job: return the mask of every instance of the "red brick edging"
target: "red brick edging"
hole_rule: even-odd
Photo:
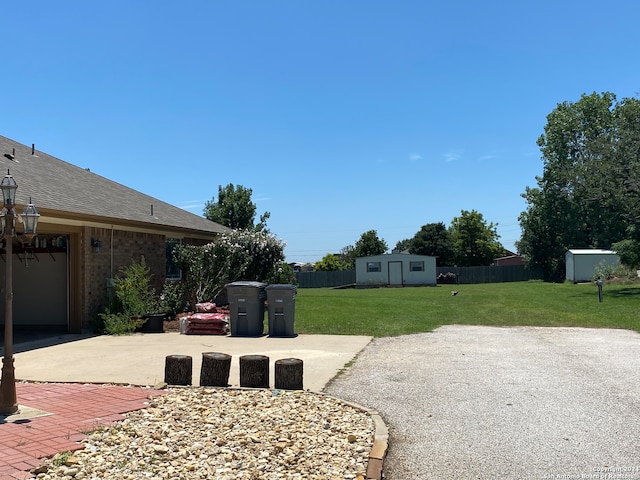
[[[147,407],[151,397],[164,394],[165,392],[143,387],[106,385],[102,384],[42,383],[18,382],[16,388],[19,404],[49,413],[49,415],[0,424],[0,480],[19,480],[34,478],[30,471],[42,464],[42,460],[64,451],[73,451],[83,448],[82,441],[90,431],[103,427],[124,419],[124,413]]]

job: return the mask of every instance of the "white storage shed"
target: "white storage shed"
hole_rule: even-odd
[[[610,266],[618,266],[620,262],[619,258],[615,252],[610,250],[594,249],[570,249],[565,253],[566,273],[566,280],[576,283],[581,282],[591,281],[595,274],[595,270],[598,265],[602,264]]]
[[[398,286],[421,285],[436,285],[436,257],[430,256],[396,253],[356,258],[356,285],[383,285]]]

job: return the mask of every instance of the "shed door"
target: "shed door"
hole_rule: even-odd
[[[402,261],[394,261],[388,263],[389,285],[403,285],[402,265]]]

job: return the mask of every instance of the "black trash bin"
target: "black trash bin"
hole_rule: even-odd
[[[266,284],[252,281],[238,281],[225,285],[230,311],[230,332],[232,336],[259,336],[263,335],[264,329],[264,322],[265,300],[266,299],[265,288]]]
[[[297,335],[294,332],[295,303],[296,289],[296,285],[286,284],[273,284],[266,286],[266,290],[268,309],[268,320],[269,336],[276,337],[292,337]]]

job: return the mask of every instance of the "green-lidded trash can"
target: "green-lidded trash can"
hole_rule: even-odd
[[[293,337],[297,335],[294,332],[295,303],[296,289],[296,285],[286,284],[273,284],[266,287],[268,319],[269,336],[276,337]]]
[[[229,302],[230,316],[230,332],[232,336],[249,336],[253,337],[262,336],[264,331],[264,322],[265,300],[266,299],[265,288],[266,284],[253,281],[237,281],[226,285],[227,297]]]

